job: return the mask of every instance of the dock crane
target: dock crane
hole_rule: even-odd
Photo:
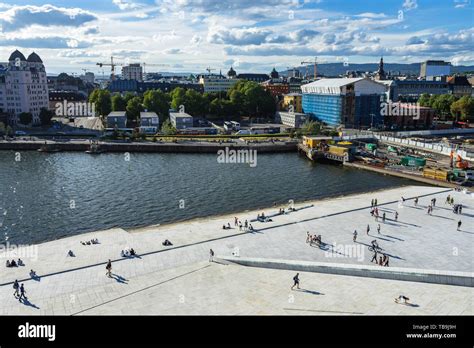
[[[314,64],[314,80],[316,80],[317,76],[317,57],[315,57],[314,61],[303,61],[302,60],[301,65],[306,64]]]

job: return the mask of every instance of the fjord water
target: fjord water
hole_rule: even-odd
[[[22,152],[19,162],[12,151],[0,152],[0,222],[3,241],[7,240],[12,243],[36,243],[91,231],[116,227],[129,228],[174,222],[194,218],[268,207],[276,203],[286,203],[292,198],[295,202],[347,194],[366,192],[379,189],[397,187],[410,184],[408,180],[332,165],[314,164],[295,153],[259,154],[256,167],[245,164],[218,163],[216,154],[131,154],[128,162],[126,155],[109,153],[94,156],[82,153],[54,153]]]

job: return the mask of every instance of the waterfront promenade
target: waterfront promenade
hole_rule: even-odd
[[[289,292],[293,271],[207,263],[210,247],[221,258],[237,253],[239,257],[368,265],[372,256],[367,247],[374,238],[390,257],[390,267],[396,267],[473,273],[474,199],[472,195],[434,187],[410,186],[383,191],[296,204],[297,211],[272,217],[272,222],[253,222],[260,210],[128,231],[119,228],[66,238],[37,245],[37,260],[24,259],[27,266],[16,268],[4,268],[0,274],[0,314],[253,314],[350,314],[473,314],[472,303],[473,288],[469,287],[314,273],[301,273],[302,285],[307,291]],[[11,282],[16,279],[24,282],[30,302],[25,305],[14,299]],[[377,197],[380,211],[388,216],[385,223],[370,216],[370,200]],[[306,231],[322,235],[325,249],[306,244]],[[250,220],[256,232],[241,231],[233,226],[233,216],[238,216],[241,221]],[[444,201],[448,194],[464,206],[462,215],[456,215]],[[402,293],[411,298],[415,306],[395,305],[392,299]],[[132,246],[141,257],[130,259],[120,258],[120,250]],[[110,258],[113,262],[114,279],[105,277],[105,263]],[[401,196],[408,198],[420,196],[417,208],[410,199],[400,208],[398,201]],[[427,214],[426,208],[432,198],[438,199],[432,216]],[[99,245],[82,246],[79,241],[99,238]],[[31,268],[40,276],[39,280],[25,280]],[[338,247],[354,246],[357,253],[350,255]],[[267,216],[278,212],[279,206],[263,210]],[[168,238],[174,245],[166,248],[160,243]],[[222,225],[230,222],[233,229],[222,231]],[[358,231],[357,244],[352,241],[354,228]],[[464,221],[460,231],[456,230],[458,219]],[[65,256],[69,249],[74,250],[75,257]],[[378,235],[376,227],[380,222],[382,232]],[[394,221],[394,211],[399,213],[398,221]],[[367,223],[372,229],[366,234]]]

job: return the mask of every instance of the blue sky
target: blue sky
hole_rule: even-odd
[[[102,70],[94,63],[109,61],[112,54],[120,63],[147,62],[149,71],[203,72],[207,66],[226,72],[231,65],[239,72],[268,72],[274,67],[281,70],[318,57],[318,62],[341,62],[356,63],[377,62],[382,55],[386,62],[418,62],[428,59],[444,59],[456,64],[474,64],[474,24],[472,0],[220,0],[78,0],[58,1],[20,0],[10,1],[0,0],[0,61],[5,61],[15,48],[27,54],[34,50],[42,57],[49,73],[74,72],[81,73],[84,68],[100,74]]]

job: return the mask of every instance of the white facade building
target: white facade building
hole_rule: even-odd
[[[203,85],[203,89],[204,93],[209,93],[226,92],[232,88],[238,81],[238,79],[228,79],[220,75],[202,75],[199,79],[199,83]]]
[[[154,112],[140,112],[140,133],[149,134],[155,134],[158,132],[159,128],[159,116]]]
[[[17,125],[19,121],[19,114],[26,112],[30,112],[33,116],[33,124],[40,124],[39,116],[41,108],[48,108],[49,104],[49,100],[47,78],[45,68],[41,59],[37,54],[33,52],[26,58],[20,51],[16,50],[11,54],[7,63],[0,63],[0,109],[8,114],[8,122],[12,125]]]
[[[175,128],[179,130],[193,127],[193,117],[188,114],[184,112],[171,112],[170,110],[170,121],[171,123]]]
[[[126,80],[130,80],[143,81],[143,69],[141,65],[137,63],[133,64],[131,64],[122,68],[122,79]]]

